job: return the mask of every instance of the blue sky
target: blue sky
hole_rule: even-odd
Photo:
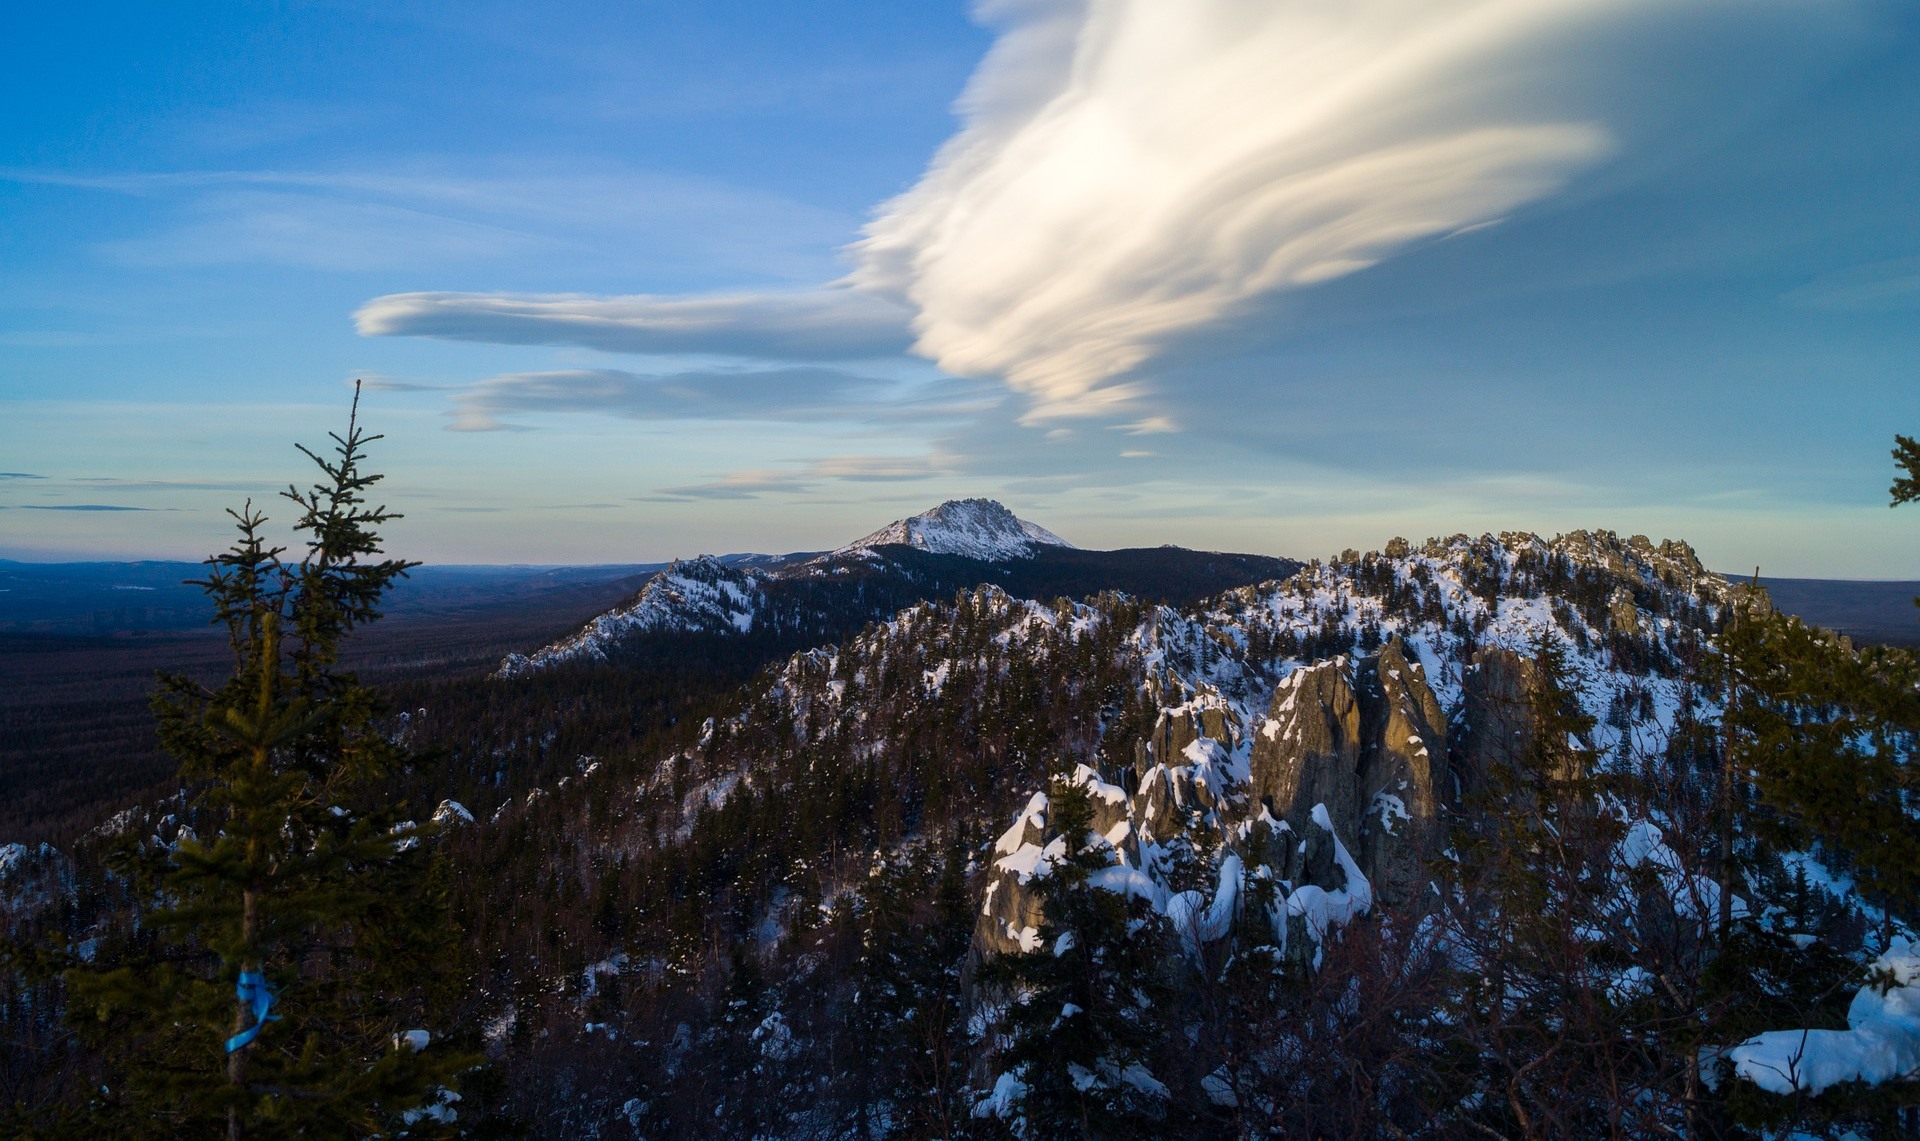
[[[1892,0],[1652,3],[1641,0],[1358,0],[1342,6],[1241,0],[998,0],[989,4],[329,4],[114,6],[9,14],[0,55],[0,558],[197,557],[225,542],[222,508],[301,476],[291,444],[339,426],[351,378],[364,377],[399,553],[454,562],[644,561],[705,551],[828,547],[947,497],[986,494],[1085,546],[1181,544],[1308,556],[1455,531],[1597,527],[1690,539],[1719,568],[1866,578],[1920,575],[1920,520],[1886,510],[1891,434],[1920,428],[1920,10]]]

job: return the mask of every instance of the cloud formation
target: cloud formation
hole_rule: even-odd
[[[0,182],[118,195],[149,202],[156,229],[95,247],[112,261],[148,268],[270,264],[333,272],[410,271],[534,259],[571,273],[625,271],[640,263],[655,272],[677,266],[779,280],[811,281],[832,264],[822,251],[844,238],[854,219],[781,196],[710,179],[579,163],[557,172],[549,163],[505,160],[481,168],[422,165],[400,170],[203,170],[93,174],[0,166]]]
[[[939,457],[852,454],[823,457],[788,468],[748,469],[729,473],[719,481],[665,488],[645,501],[730,500],[758,499],[762,494],[794,494],[810,492],[822,482],[884,483],[929,480],[952,474],[952,466]]]
[[[369,336],[405,335],[511,344],[564,344],[614,352],[714,354],[767,360],[836,360],[898,355],[909,345],[908,312],[894,302],[844,287],[781,293],[745,293],[679,297],[643,295],[608,297],[569,295],[524,296],[435,292],[388,295],[370,301],[354,314],[359,333]]]
[[[514,373],[490,378],[452,396],[455,407],[451,428],[457,431],[496,431],[512,427],[500,418],[518,413],[597,413],[642,420],[763,420],[802,421],[847,418],[879,401],[892,387],[892,383],[819,366],[749,371],[702,371],[653,376],[609,369]]]
[[[915,187],[886,206],[858,246],[860,286],[912,303],[918,350],[954,374],[1000,376],[1035,399],[1034,418],[1102,411],[1141,395],[1138,382],[1118,382],[1169,337],[1222,322],[1262,295],[1347,276],[1417,242],[1484,225],[1561,187],[1571,174],[1609,154],[1610,132],[1554,99],[1555,69],[1537,65],[1553,46],[1605,11],[1617,17],[1644,6],[1632,0],[1487,0],[1442,4],[1398,0],[1257,4],[1235,0],[989,0],[981,14],[1002,30],[960,103],[966,122]]]
[[[981,0],[977,13],[997,36],[958,104],[963,123],[911,189],[883,205],[848,252],[856,265],[848,278],[808,291],[624,296],[415,293],[375,298],[356,314],[361,333],[579,347],[631,353],[709,353],[777,363],[890,356],[909,347],[953,376],[1003,381],[1028,399],[1024,423],[1098,415],[1142,433],[1178,430],[1182,410],[1163,398],[1200,333],[1261,330],[1285,295],[1348,276],[1412,250],[1502,224],[1616,154],[1642,154],[1658,134],[1697,141],[1720,102],[1747,107],[1781,63],[1854,18],[1866,3],[1615,0],[1269,0]],[[1860,306],[1906,304],[1911,275],[1898,272],[1793,301]],[[1603,196],[1636,177],[1624,163],[1592,187]],[[1762,40],[1786,50],[1751,53]]]

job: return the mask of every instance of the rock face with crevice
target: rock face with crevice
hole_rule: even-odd
[[[1461,801],[1471,801],[1485,792],[1490,775],[1503,768],[1511,768],[1527,754],[1532,744],[1530,703],[1539,683],[1537,667],[1532,661],[1509,649],[1493,647],[1477,651],[1464,673],[1454,756]]]
[[[1452,778],[1447,764],[1446,718],[1420,664],[1407,658],[1404,646],[1396,639],[1358,667],[1356,685],[1361,710],[1362,746],[1360,789],[1363,800],[1359,858],[1381,899],[1390,903],[1412,898],[1427,881],[1424,863],[1433,854],[1440,827],[1441,806],[1451,795]]]
[[[1277,687],[1267,720],[1255,733],[1251,759],[1252,794],[1302,842],[1293,846],[1277,871],[1293,882],[1318,883],[1331,871],[1330,857],[1314,850],[1313,806],[1324,803],[1335,834],[1355,848],[1362,868],[1386,904],[1414,898],[1425,880],[1423,869],[1438,836],[1441,805],[1451,793],[1445,718],[1421,667],[1395,639],[1374,656],[1355,663],[1344,656],[1294,671]]]
[[[1465,806],[1486,791],[1492,773],[1525,764],[1534,747],[1533,708],[1544,680],[1535,660],[1508,648],[1492,647],[1476,652],[1464,676],[1461,707],[1456,717],[1454,764],[1459,777],[1459,801]],[[1579,753],[1559,749],[1560,766],[1548,775],[1557,780],[1569,780],[1581,775],[1567,766],[1579,764]]]

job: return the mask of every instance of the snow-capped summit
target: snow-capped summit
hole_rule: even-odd
[[[833,552],[829,557],[849,554],[885,545],[905,545],[936,554],[958,555],[988,561],[1033,557],[1037,548],[1048,546],[1069,547],[1073,545],[1038,525],[1018,518],[1002,504],[988,498],[949,500],[927,511],[894,522]]]

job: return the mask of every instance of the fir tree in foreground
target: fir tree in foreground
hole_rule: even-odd
[[[320,471],[309,487],[286,489],[303,551],[295,562],[262,534],[267,518],[249,503],[234,515],[240,538],[209,561],[203,586],[231,640],[233,673],[213,688],[181,675],[163,675],[154,702],[162,743],[179,762],[184,801],[174,835],[124,836],[118,864],[144,908],[84,966],[69,972],[70,1017],[99,1050],[104,1068],[87,1116],[123,1136],[427,1136],[453,1117],[455,1075],[475,1061],[441,1041],[435,1015],[447,1007],[456,942],[445,904],[446,870],[426,828],[406,819],[405,805],[380,804],[375,789],[407,759],[376,727],[373,695],[338,662],[347,635],[378,617],[382,597],[413,564],[383,556],[378,528],[398,516],[365,497],[381,477],[363,469],[370,436],[357,423],[358,388],[352,416],[328,455],[300,448]]]

